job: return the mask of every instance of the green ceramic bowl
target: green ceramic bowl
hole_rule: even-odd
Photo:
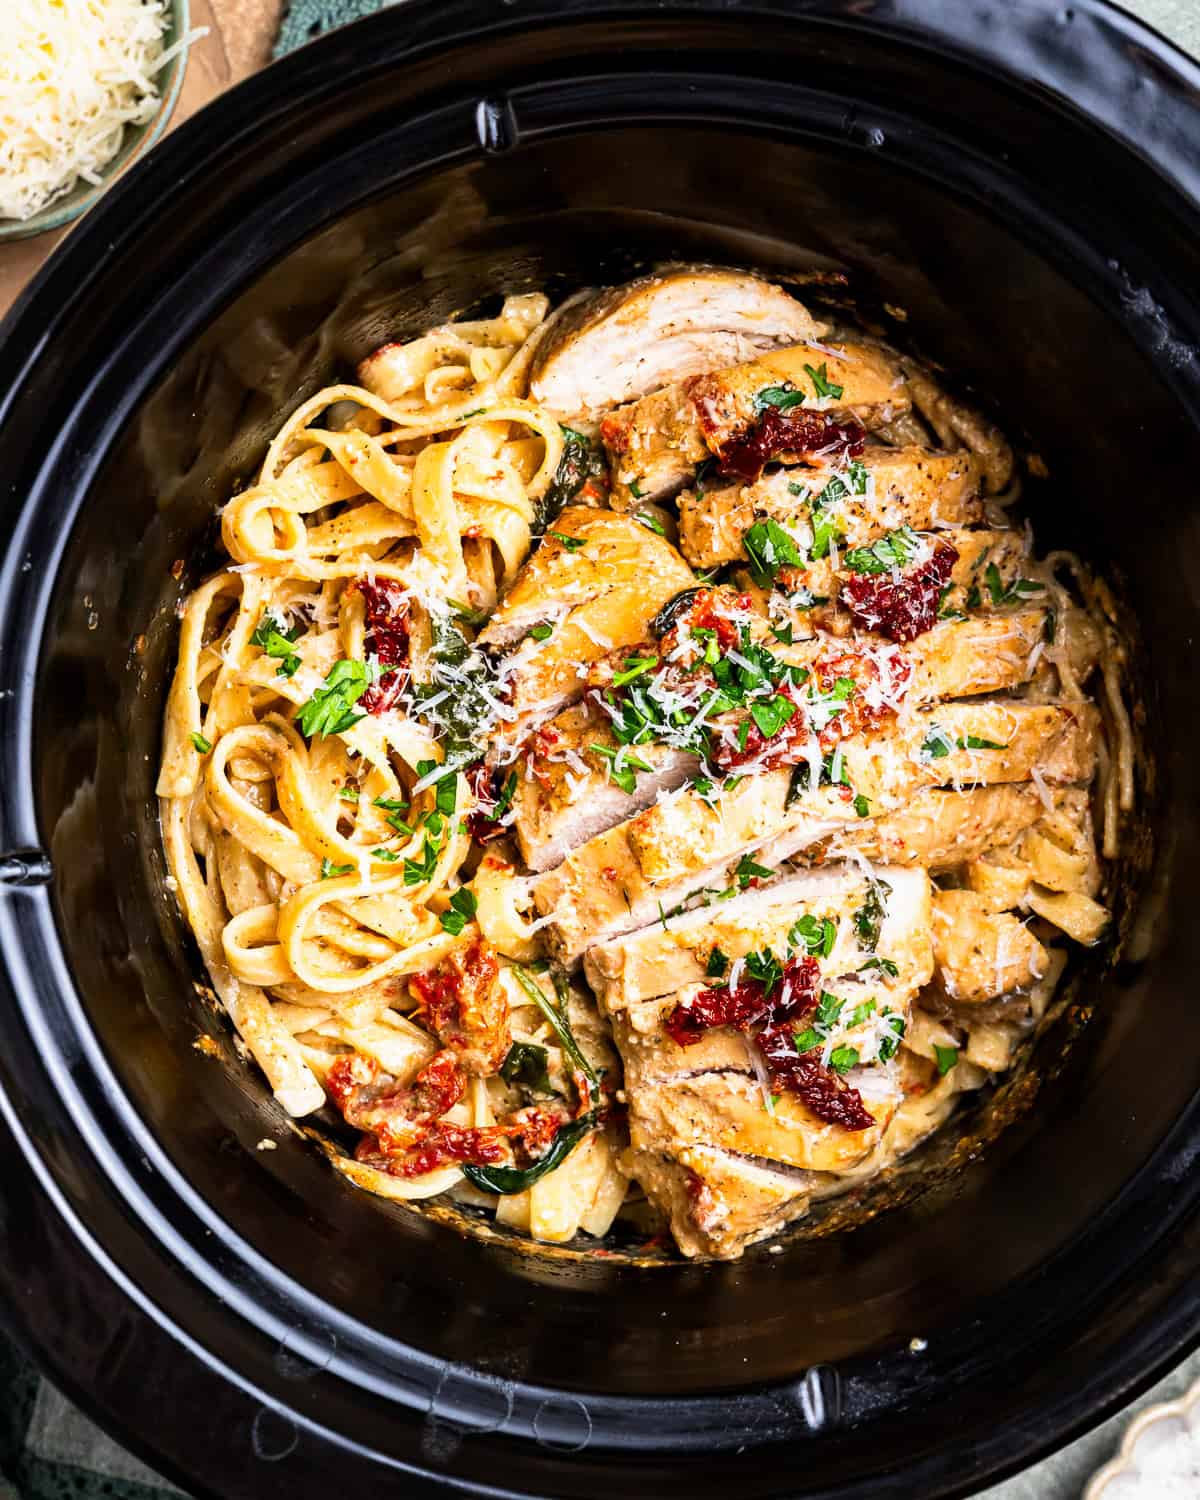
[[[175,55],[159,74],[160,104],[155,114],[143,125],[126,127],[119,150],[103,170],[101,184],[94,186],[81,180],[67,193],[28,219],[0,218],[0,242],[33,236],[66,225],[89,209],[106,190],[110,182],[129,164],[148,152],[161,135],[171,115],[181,88],[187,60],[186,49]],[[189,30],[189,0],[168,0],[164,48],[169,48]]]

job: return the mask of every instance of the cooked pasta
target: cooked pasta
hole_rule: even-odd
[[[1061,935],[1090,946],[1107,931],[1106,871],[1134,797],[1134,738],[1122,691],[1123,650],[1109,593],[1072,554],[1033,558],[1031,537],[1007,518],[1021,494],[1010,449],[994,428],[894,351],[827,327],[780,289],[742,273],[683,267],[551,310],[542,294],[507,296],[495,317],[455,322],[374,352],[352,383],[329,386],[298,406],[271,444],[258,474],[220,513],[226,564],[184,601],[157,791],[172,885],[221,1003],[285,1112],[339,1117],[359,1141],[340,1169],[362,1188],[408,1201],[447,1193],[544,1242],[604,1236],[632,1197],[666,1219],[684,1253],[729,1256],[915,1145],[944,1119],[958,1096],[1004,1071],[1043,1013],[1065,961]]]

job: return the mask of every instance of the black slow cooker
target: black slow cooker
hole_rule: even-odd
[[[691,0],[653,5],[581,0],[409,0],[275,65],[187,123],[87,215],[12,313],[0,349],[0,487],[7,538],[0,581],[0,1208],[2,1317],[53,1380],[152,1464],[199,1495],[402,1495],[942,1497],[965,1494],[1034,1459],[1124,1403],[1198,1341],[1200,1077],[1197,637],[1200,611],[1200,70],[1102,0]],[[280,1114],[217,1013],[165,882],[152,792],[178,599],[211,563],[215,513],[291,407],[374,347],[507,290],[568,288],[684,256],[802,275],[976,388],[1049,471],[1026,492],[1045,543],[1068,542],[1114,576],[1140,623],[1144,822],[1125,865],[1121,951],[1086,965],[1015,1087],[958,1127],[886,1202],[867,1195],[839,1233],[837,1216],[729,1265],[633,1264],[619,1248],[536,1250],[358,1194]]]

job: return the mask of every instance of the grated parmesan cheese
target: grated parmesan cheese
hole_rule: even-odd
[[[168,50],[161,44],[169,19],[166,0],[4,0],[4,43],[0,53],[0,217],[25,221],[82,181],[99,186],[102,170],[119,151],[126,125],[147,124],[161,104],[155,76],[175,53],[204,31],[197,31]]]

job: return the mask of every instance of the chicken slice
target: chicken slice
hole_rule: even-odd
[[[841,828],[822,850],[829,857],[837,857],[852,847],[870,862],[921,865],[936,874],[979,859],[989,849],[1011,843],[1038,820],[1044,809],[1038,790],[1032,783],[1008,783],[957,791],[927,787],[915,793],[904,806],[884,816]],[[1075,794],[1075,789],[1056,789],[1048,794],[1053,799]],[[772,862],[769,847],[761,852],[764,863]]]
[[[524,566],[477,641],[489,650],[513,648],[505,672],[512,705],[521,715],[513,738],[521,738],[531,726],[584,695],[586,667],[618,647],[629,646],[646,637],[651,619],[665,602],[694,582],[693,574],[673,546],[631,518],[589,507],[573,506],[566,509]],[[550,625],[551,633],[541,641],[529,633],[536,627]]]
[[[820,1121],[802,1101],[786,1092],[777,1096],[772,1112],[765,1109],[763,1091],[746,1061],[746,1072],[709,1072],[653,1081],[642,1079],[639,1048],[654,1045],[623,1033],[618,1042],[625,1063],[631,1143],[635,1152],[658,1150],[678,1157],[694,1146],[708,1146],[811,1171],[836,1172],[850,1168],[878,1144],[902,1098],[898,1080],[892,1085],[881,1076],[880,1087],[863,1096],[863,1105],[876,1123],[860,1131]],[[862,1069],[847,1075],[847,1082],[857,1085],[859,1072],[879,1071]]]
[[[684,872],[672,881],[653,883],[645,877],[628,841],[632,819],[593,838],[569,854],[560,865],[537,878],[532,889],[539,915],[555,918],[544,935],[557,961],[572,967],[592,944],[645,926],[705,890],[712,895],[733,889],[737,880],[736,861],[722,860]],[[788,852],[818,844],[835,830],[838,824],[811,819],[790,826],[786,843],[780,843]]]
[[[864,795],[876,811],[895,809],[923,785],[973,786],[1032,780],[1034,770],[1048,784],[1084,783],[1094,774],[1099,733],[1099,713],[1090,703],[1042,704],[1003,699],[939,704],[917,711],[902,733],[842,742],[848,787],[801,788],[789,797],[793,773],[786,768],[745,779],[713,807],[691,789],[672,794],[629,821],[626,835],[642,875],[656,883],[680,880],[691,870],[729,860],[813,819],[850,822],[856,817],[851,795]]]
[[[1048,952],[1019,918],[1010,912],[993,912],[986,897],[973,891],[951,890],[935,893],[933,907],[934,958],[938,977],[949,999],[967,1003],[983,1003],[1037,982],[1047,970]]]
[[[773,869],[791,856],[820,846],[835,835],[870,847],[872,822],[859,818],[843,787],[801,791],[789,806],[790,770],[784,769],[745,779],[711,808],[696,792],[682,789],[579,847],[533,885],[538,913],[555,917],[546,937],[558,961],[572,965],[595,943],[641,928],[701,891],[719,894],[730,887],[743,858]],[[954,735],[1014,730],[1014,746],[1004,751],[957,750],[925,763],[918,758],[926,728],[911,737],[907,749],[884,739],[871,748],[846,743],[846,764],[853,788],[861,782],[890,795],[895,813],[920,816],[927,783],[962,784],[966,791],[1028,781],[1036,768],[1053,797],[1053,786],[1088,781],[1095,767],[1099,715],[1090,707],[1014,703],[941,705],[937,713],[943,727],[952,721]],[[995,802],[984,811],[954,807],[956,794],[947,794],[944,811],[946,841],[985,837],[989,819],[1020,818],[1016,807]],[[895,848],[899,836],[883,833],[884,847]],[[965,713],[955,722],[949,711],[961,707]],[[1023,793],[1041,796],[1036,787],[1026,786]]]
[[[1029,681],[1040,658],[1050,616],[1044,609],[1020,609],[1009,612],[970,616],[963,620],[945,620],[903,648],[914,671],[908,685],[908,700],[912,703],[1005,691]]]
[[[698,464],[721,453],[753,427],[760,416],[756,401],[764,390],[786,389],[804,394],[803,410],[849,412],[870,431],[910,406],[902,375],[894,362],[881,351],[869,345],[844,343],[815,348],[803,345],[765,354],[755,361],[668,387],[612,412],[601,424],[601,435],[610,456],[614,479],[611,502],[618,511],[675,494],[692,477]],[[824,370],[821,382],[841,391],[838,398],[818,396],[811,369]],[[796,455],[778,454],[785,462]]]
[[[651,744],[624,751],[613,735],[609,718],[589,702],[570,707],[536,732],[525,756],[513,801],[515,835],[529,869],[539,874],[559,864],[572,849],[621,822],[654,801],[660,790],[674,790],[698,770],[697,758],[665,745]],[[631,778],[633,791],[626,791],[617,781]]]
[[[525,861],[536,874],[551,869],[590,838],[633,816],[698,773],[701,761],[690,753],[657,743],[624,748],[614,735],[609,717],[594,706],[575,705],[536,732],[525,755],[514,801],[515,829]],[[1030,610],[943,622],[901,650],[913,667],[907,696],[914,702],[999,691],[1027,682],[1033,668],[1036,643],[1042,639],[1046,613]],[[834,792],[814,812],[845,820],[854,811]],[[788,653],[788,659],[809,666],[821,650],[801,644]]]
[[[831,865],[818,871],[803,872],[716,904],[667,918],[636,933],[591,947],[584,960],[584,972],[601,1006],[610,1013],[639,1001],[677,993],[684,984],[704,982],[712,955],[717,954],[716,974],[750,953],[768,949],[777,955],[794,948],[805,951],[803,939],[789,937],[798,919],[808,917],[836,924],[830,951],[820,955],[821,970],[830,974],[853,973],[867,958],[855,929],[854,916],[868,900],[871,880],[859,867]],[[877,942],[878,948],[900,971],[891,981],[901,989],[915,990],[929,981],[933,965],[930,937],[930,884],[924,870],[899,870],[888,874],[891,888]]]
[[[689,1258],[737,1259],[748,1246],[769,1236],[808,1210],[815,1174],[763,1160],[705,1146],[685,1147],[677,1160],[663,1152],[650,1149],[629,1152],[628,1172],[641,1183],[650,1199],[666,1214],[679,1249]]]
[[[942,454],[918,447],[892,448],[868,445],[859,461],[866,476],[861,494],[853,482],[846,484],[846,493],[830,504],[828,514],[837,521],[846,547],[861,547],[886,531],[907,525],[915,530],[969,526],[983,519],[979,490],[982,473],[980,461],[968,453]],[[694,568],[710,568],[742,557],[742,536],[755,520],[765,516],[789,527],[803,546],[811,544],[810,501],[836,477],[845,483],[845,463],[824,463],[813,467],[781,468],[748,485],[720,481],[685,491],[679,498],[680,548]],[[1019,544],[1021,534],[1011,533]]]
[[[560,414],[587,416],[630,401],[670,383],[751,360],[774,347],[818,340],[828,331],[791,295],[759,276],[707,266],[679,266],[601,292],[574,305],[538,351],[530,381],[530,398]]]

